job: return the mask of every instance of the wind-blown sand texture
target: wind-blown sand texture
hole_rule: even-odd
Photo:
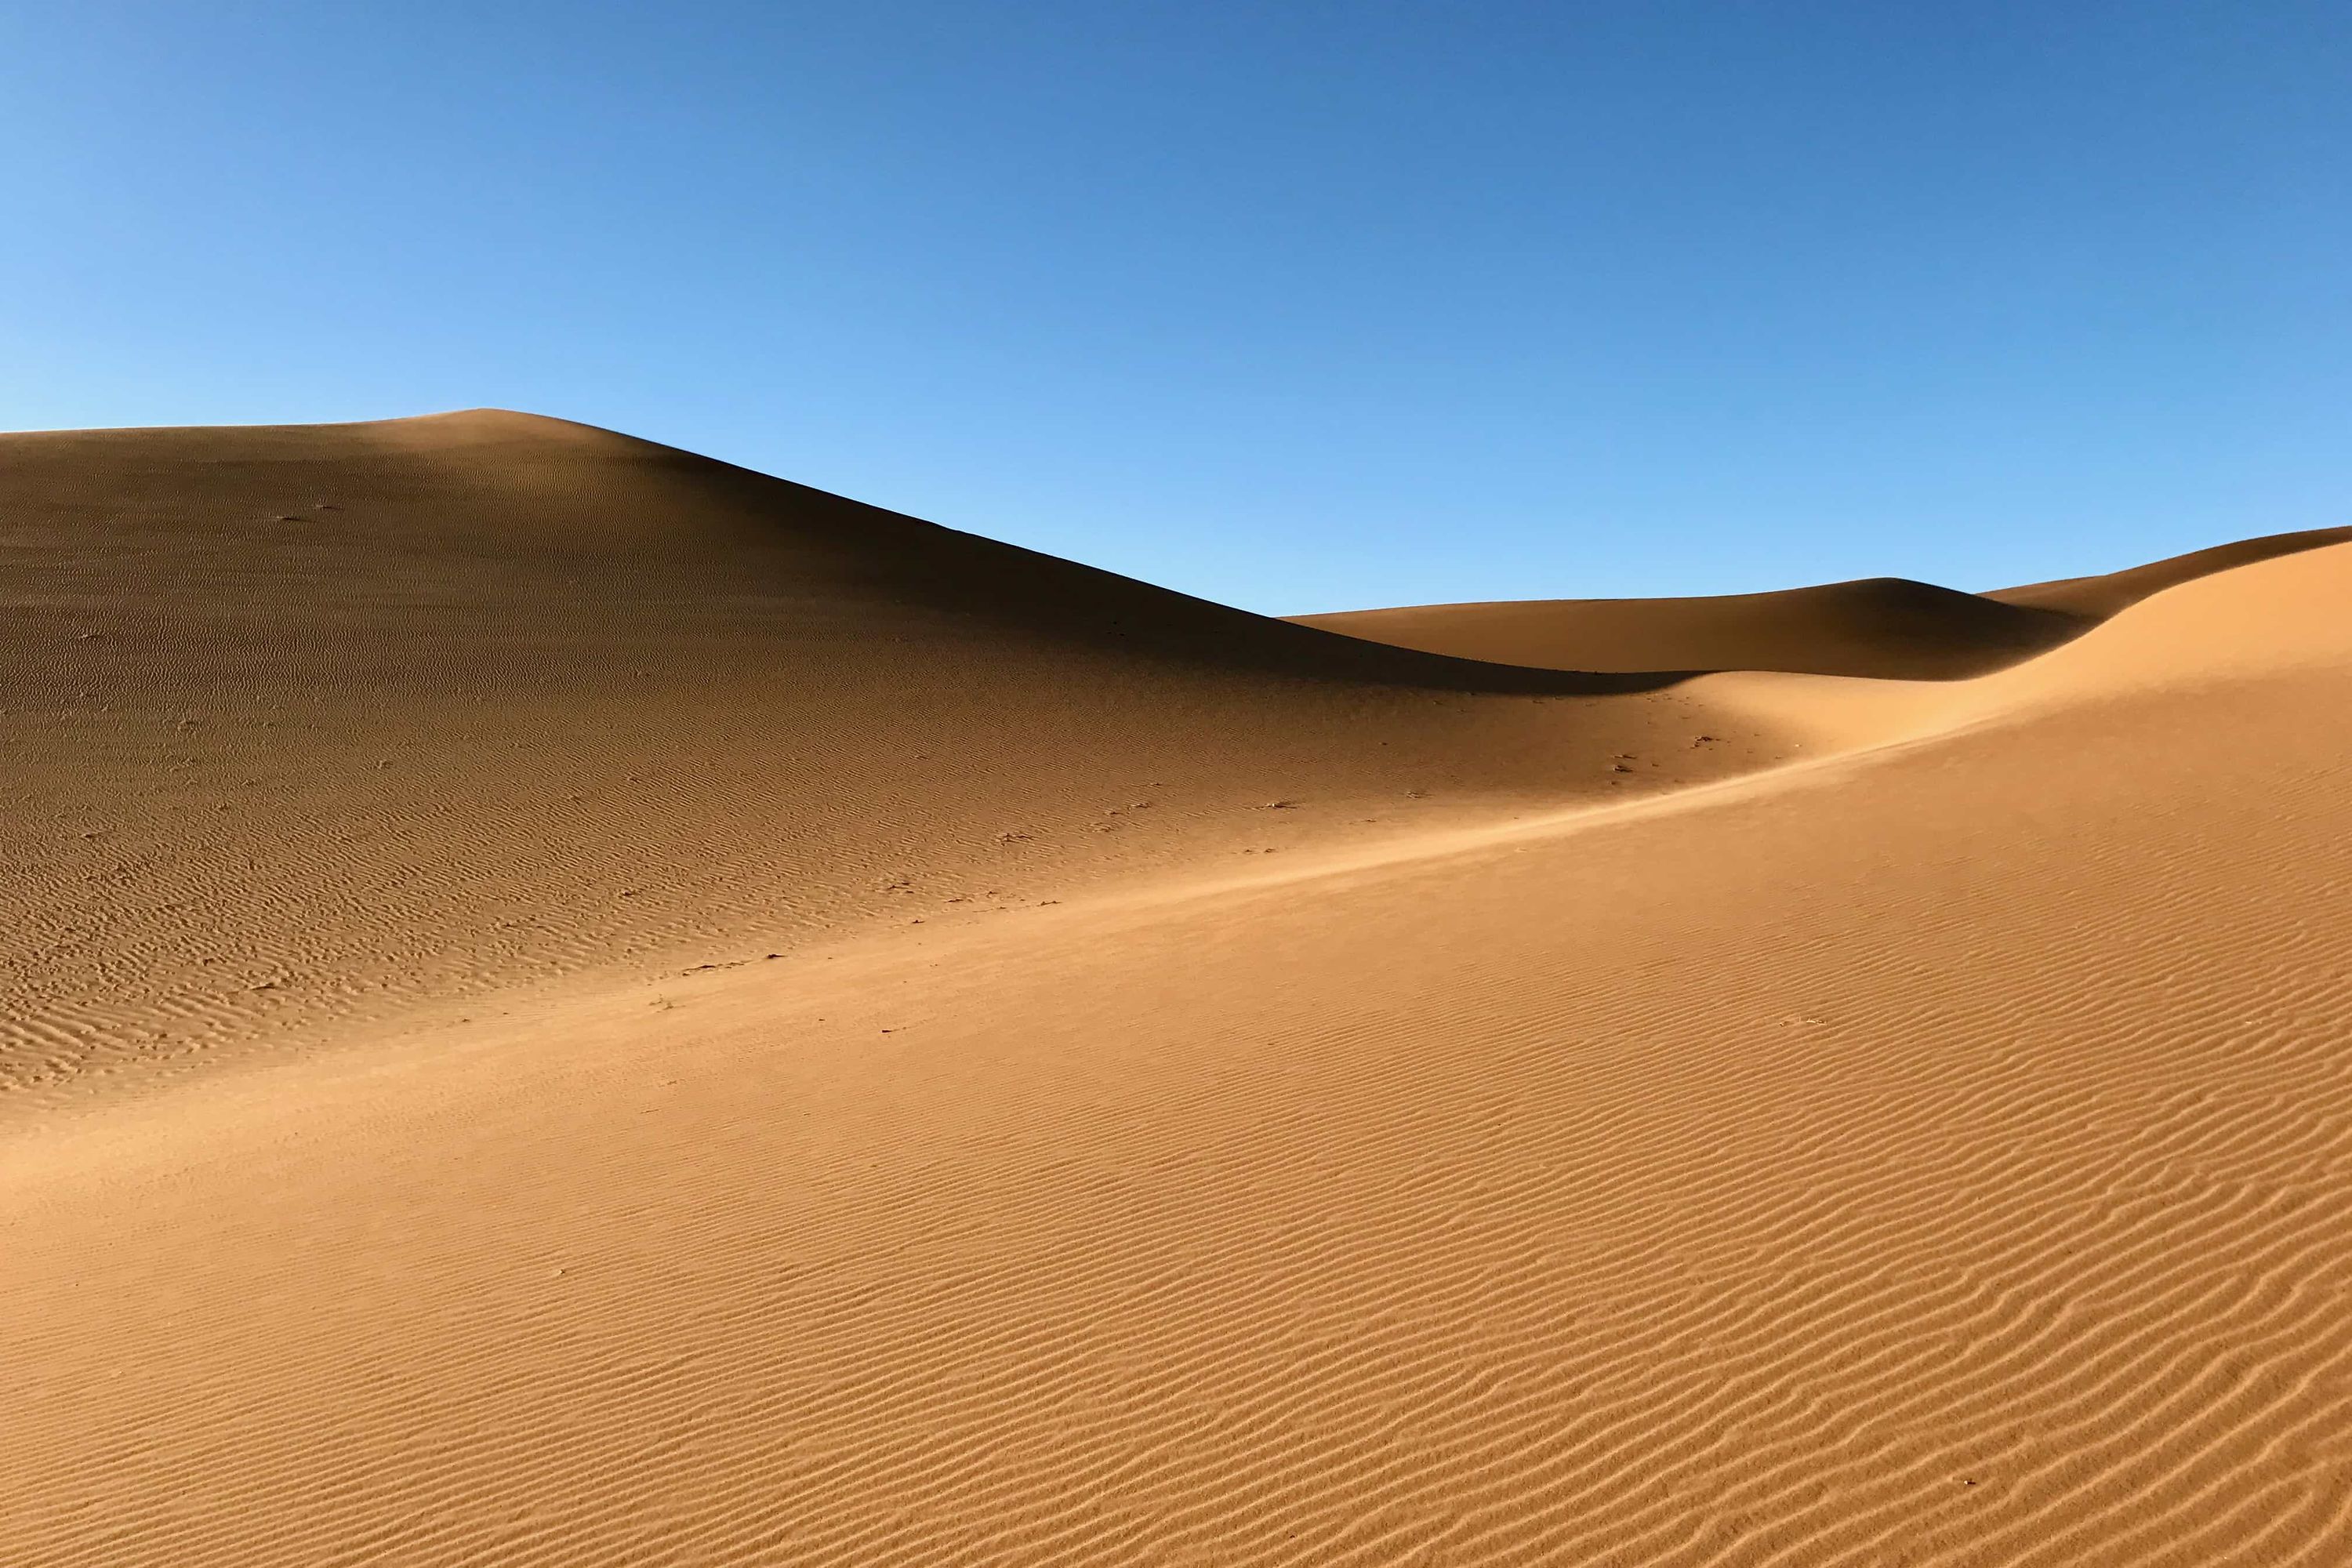
[[[8,929],[1,932],[0,1262],[11,1336],[0,1405],[0,1563],[35,1564],[998,1563],[2314,1563],[2352,1562],[2352,548],[2291,535],[2188,565],[1983,596],[1814,589],[1723,617],[1703,601],[1657,602],[1647,647],[1715,650],[1675,677],[1482,666],[1245,616],[599,431],[489,412],[371,426],[12,437],[0,441]],[[2015,639],[2007,608],[2065,619],[2064,637]]]

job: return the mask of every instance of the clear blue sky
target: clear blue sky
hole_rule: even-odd
[[[1977,587],[2112,566],[2247,534],[2352,522],[2352,6],[2327,3],[1410,3],[837,0],[833,4],[76,4],[7,6],[0,44],[0,427],[331,420],[499,404],[620,427],[971,530],[1269,612],[1470,598],[1736,591],[1888,572]]]

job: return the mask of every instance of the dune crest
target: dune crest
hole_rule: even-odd
[[[2103,574],[2031,584],[1990,592],[1982,596],[2004,604],[2095,617],[2110,616],[2155,594],[2213,574],[2284,555],[2352,542],[2352,527],[2302,531],[2236,542]]]

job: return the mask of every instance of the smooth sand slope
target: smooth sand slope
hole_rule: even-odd
[[[1114,584],[1214,634],[1137,658],[1065,633],[1041,595],[1025,619],[951,603],[932,632],[968,662],[1013,646],[979,683],[1067,725],[1057,733],[1076,784],[1002,779],[1018,801],[1069,802],[1134,747],[1204,792],[1142,844],[1078,828],[1034,872],[1068,896],[928,914],[848,888],[836,928],[738,964],[740,940],[826,850],[747,810],[725,838],[724,789],[684,767],[649,783],[635,822],[713,813],[711,887],[747,887],[696,919],[629,929],[635,951],[515,961],[499,991],[499,951],[460,932],[459,998],[208,1018],[219,1043],[170,1074],[100,1042],[0,1133],[0,1285],[11,1307],[10,1378],[0,1393],[0,1561],[46,1564],[751,1563],[2336,1563],[2352,1559],[2352,549],[2328,547],[2214,571],[2153,594],[2054,651],[1974,680],[1743,674],[1543,695],[1457,665],[1298,673],[1312,637]],[[592,951],[593,871],[628,847],[573,834],[572,859],[515,869],[521,830],[468,826],[480,857],[418,862],[419,901],[373,911],[376,948],[463,906],[467,877],[503,877],[548,899]],[[716,669],[793,625],[768,598],[713,630],[719,611],[674,584],[630,607],[639,652],[659,643],[657,598],[698,632],[669,658]],[[932,774],[864,831],[945,866],[990,865]],[[656,448],[477,416],[499,446],[576,441],[612,465],[577,493],[700,471]],[[372,688],[395,714],[446,714],[480,613]],[[436,465],[466,468],[431,426],[88,438],[99,443],[426,440]],[[322,781],[310,864],[357,878],[381,799],[331,820]],[[217,886],[184,941],[275,928],[271,883]],[[894,715],[783,705],[772,747],[822,711],[837,726],[811,755],[887,734]],[[1386,811],[1269,809],[1250,793],[1305,777]],[[1443,752],[1459,799],[1381,772],[1397,741]],[[1649,757],[1714,771],[1694,788],[1609,770],[1649,723]],[[514,811],[514,786],[434,774],[438,808]],[[1017,684],[1052,667],[1105,694],[1091,709]],[[141,761],[91,742],[79,761],[121,790]],[[822,660],[845,685],[880,681],[843,638]],[[885,685],[920,689],[941,661],[902,655]],[[382,963],[369,942],[318,950],[329,965]],[[704,773],[720,742],[664,732]]]
[[[2267,536],[2110,574],[1976,595],[1904,579],[1879,578],[1761,594],[1667,599],[1514,601],[1403,607],[1294,617],[1300,624],[1399,647],[1528,667],[1599,671],[1667,670],[1766,670],[1901,679],[1952,679],[1988,673],[2056,647],[2154,592],[2218,571],[2281,554],[2352,541],[2352,527]]]

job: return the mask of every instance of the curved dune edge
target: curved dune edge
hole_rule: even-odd
[[[1297,624],[1414,650],[1530,667],[1617,671],[1635,669],[1746,670],[1917,680],[1969,679],[2044,654],[2150,595],[2221,570],[2352,540],[2352,529],[2330,529],[2257,538],[2105,574],[1974,595],[1902,579],[1880,578],[1762,594],[1671,599],[1516,601],[1401,607],[1291,617]]]
[[[1937,735],[1410,859],[1162,902],[1115,900],[844,948],[794,970],[723,971],[560,1002],[374,1051],[222,1076],[0,1147],[16,1377],[0,1397],[11,1556],[45,1563],[995,1562],[2334,1564],[2352,1551],[2340,1440],[2352,1415],[2352,1123],[2341,1112],[2352,973],[2340,714],[2352,696],[2352,550],[2263,562],[2168,590],[2042,661],[1935,694]],[[1822,694],[1871,683],[1722,677]]]
[[[2107,574],[2036,584],[1987,593],[1983,597],[2006,604],[2102,618],[2115,615],[2154,594],[2211,574],[2284,555],[2352,542],[2352,528],[2331,528],[2277,534],[2220,545]]]

